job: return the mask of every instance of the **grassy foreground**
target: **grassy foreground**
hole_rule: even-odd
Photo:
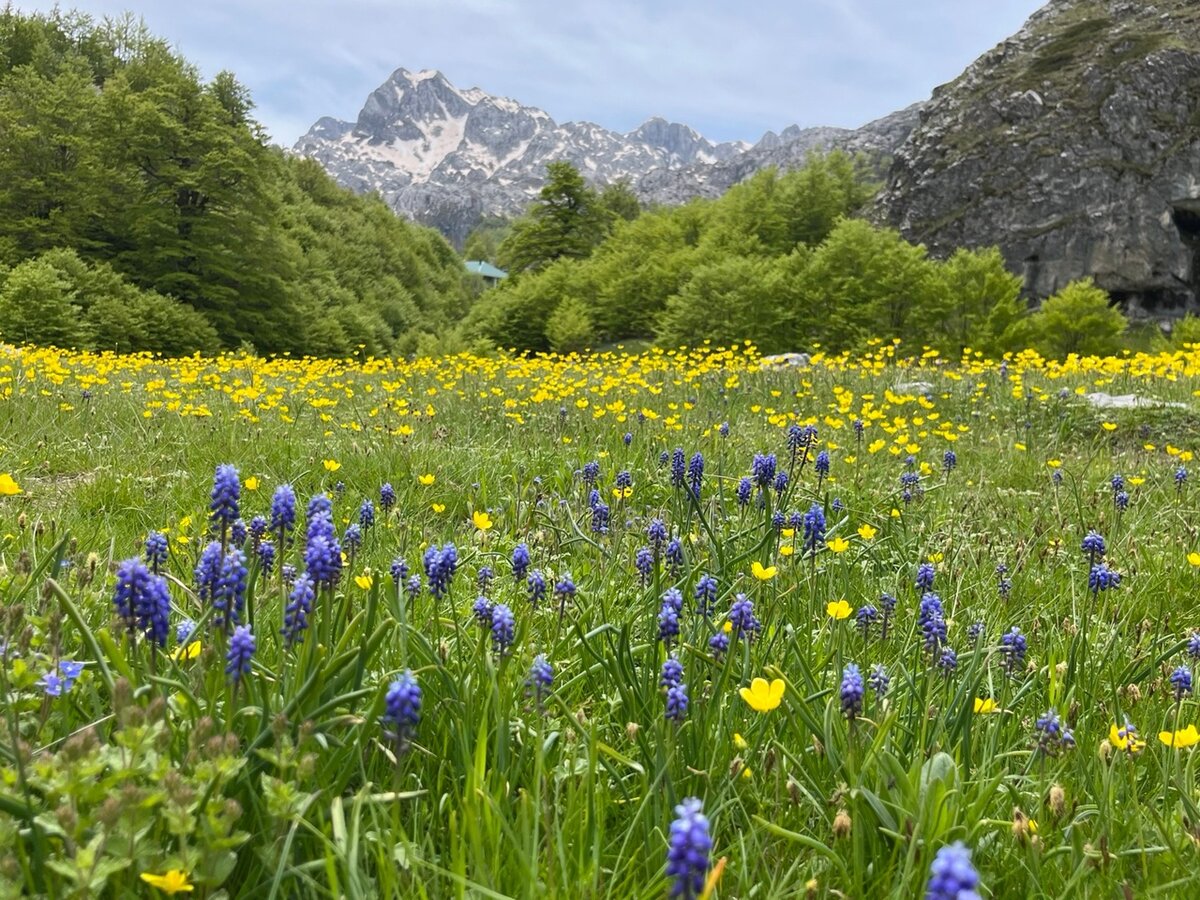
[[[971,851],[981,897],[1194,896],[1200,881],[1200,812],[1191,670],[1200,655],[1200,533],[1191,455],[1199,440],[1200,351],[1048,363],[1034,356],[953,363],[883,343],[865,357],[816,358],[806,370],[763,368],[752,348],[534,359],[457,357],[403,362],[122,357],[0,347],[0,897],[125,897],[187,892],[194,897],[919,897],[937,851],[960,840]],[[713,845],[666,863],[676,805],[699,798]],[[166,618],[136,566],[151,531],[165,536]],[[1134,393],[1175,405],[1097,411],[1082,395]],[[278,514],[282,484],[297,496],[294,530]],[[309,603],[296,593],[309,574],[316,583]]]

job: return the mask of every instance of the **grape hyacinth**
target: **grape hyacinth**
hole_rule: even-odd
[[[188,619],[183,619],[176,627],[175,636],[177,644],[186,645],[194,634],[196,627],[195,621]]]
[[[1000,651],[1002,655],[1002,665],[1006,673],[1014,677],[1018,670],[1023,666],[1027,650],[1027,640],[1018,627],[1014,626],[1000,639]]]
[[[679,538],[675,537],[670,540],[665,548],[664,555],[668,571],[672,578],[677,577],[684,563],[684,557],[682,548],[682,544]]]
[[[251,520],[248,526],[248,535],[252,548],[257,551],[260,546],[267,531],[267,521],[262,515],[256,515]]]
[[[857,628],[864,639],[868,637],[872,625],[877,621],[878,615],[877,609],[871,605],[865,605],[857,610],[855,618]]]
[[[686,685],[681,682],[667,688],[665,715],[666,719],[678,725],[682,723],[686,718],[688,710],[689,700]]]
[[[278,535],[281,547],[286,546],[287,535],[295,527],[296,511],[296,498],[293,488],[287,484],[282,484],[276,488],[272,498],[269,527],[272,534]]]
[[[396,556],[390,564],[390,573],[394,584],[399,585],[408,577],[409,569],[407,562],[402,556]]]
[[[915,587],[918,592],[922,594],[930,592],[933,587],[936,575],[936,571],[935,566],[931,563],[926,562],[918,565],[915,583]]]
[[[841,711],[848,719],[852,720],[861,713],[864,690],[864,684],[859,667],[853,663],[848,663],[844,669],[840,689]]]
[[[718,584],[716,578],[706,573],[700,576],[695,586],[696,612],[707,619],[712,613],[718,592]]]
[[[1105,563],[1101,562],[1093,566],[1090,571],[1088,585],[1093,594],[1098,595],[1101,591],[1105,591],[1119,586],[1121,579],[1120,573],[1112,569]]]
[[[315,595],[313,581],[306,572],[297,577],[284,613],[283,625],[281,632],[285,647],[289,648],[303,641],[304,633],[308,627],[308,620]]]
[[[1200,659],[1200,632],[1193,632],[1190,636],[1187,642],[1186,649],[1187,655],[1193,659]]]
[[[682,683],[684,675],[683,666],[676,656],[669,656],[661,668],[659,683],[660,688],[667,689],[675,685]]]
[[[503,657],[509,653],[514,640],[515,622],[512,611],[505,603],[495,604],[491,611],[491,621],[490,626],[493,649],[497,656]]]
[[[723,656],[728,650],[730,641],[729,634],[721,630],[712,635],[709,640],[708,645],[713,652],[715,660],[720,661]]]
[[[248,530],[243,520],[239,518],[232,523],[229,533],[229,543],[239,548],[243,548],[248,536]]]
[[[636,550],[634,564],[639,576],[639,580],[642,587],[648,585],[653,573],[654,560],[654,556],[651,550],[647,547],[642,547]]]
[[[486,595],[488,594],[491,584],[494,579],[494,571],[490,566],[484,565],[477,570],[476,580],[478,588],[481,594]]]
[[[1061,749],[1073,747],[1075,742],[1071,731],[1063,726],[1055,709],[1051,709],[1037,719],[1035,724],[1037,743],[1038,747],[1043,753],[1052,755]]]
[[[237,469],[233,465],[223,464],[216,467],[210,502],[211,521],[217,534],[223,539],[231,525],[239,516],[240,483]]]
[[[947,678],[954,672],[957,667],[957,653],[951,648],[947,647],[943,649],[938,661],[938,667]]]
[[[527,582],[527,587],[528,599],[532,607],[536,609],[539,603],[545,598],[547,590],[547,584],[544,576],[540,570],[535,569],[528,575]]]
[[[1186,666],[1179,666],[1170,674],[1169,681],[1173,689],[1176,702],[1181,702],[1184,696],[1191,693],[1193,688],[1193,678],[1192,671]]]
[[[448,542],[441,548],[431,544],[426,550],[423,558],[423,562],[430,592],[438,600],[448,592],[457,567],[457,550],[453,543]]]
[[[476,599],[472,606],[472,614],[476,624],[483,628],[490,628],[492,621],[492,615],[493,609],[491,601],[485,596],[481,596]]]
[[[161,647],[166,645],[169,635],[170,602],[167,584],[163,577],[152,572],[137,557],[121,562],[117,571],[114,604],[119,615],[131,635],[137,630],[141,630],[146,639]]]
[[[539,711],[544,710],[544,700],[553,687],[554,672],[553,668],[544,655],[540,654],[534,659],[525,682],[526,696],[534,699]]]
[[[691,458],[688,465],[688,483],[693,497],[699,499],[701,492],[701,488],[705,463],[704,457],[702,453],[696,451]]]
[[[559,615],[561,619],[565,614],[567,603],[575,599],[577,589],[570,574],[566,573],[555,585],[555,595],[559,603]]]
[[[736,498],[737,504],[741,507],[748,506],[753,488],[753,483],[749,477],[742,477],[739,482],[736,492]]]
[[[826,520],[823,508],[818,503],[813,503],[803,519],[803,547],[805,552],[813,554],[824,544],[826,529]]]
[[[222,558],[219,574],[212,598],[212,604],[216,612],[213,618],[214,626],[226,633],[240,622],[244,606],[248,574],[245,555],[241,550],[230,548]]]
[[[656,518],[651,521],[647,527],[647,538],[656,555],[668,538],[668,531],[664,522],[660,518]]]
[[[1106,544],[1104,538],[1095,531],[1089,531],[1082,541],[1081,546],[1082,551],[1088,555],[1090,563],[1095,564],[1099,559],[1103,557],[1106,551]]]
[[[362,530],[358,524],[352,522],[346,529],[344,533],[343,540],[344,548],[349,557],[353,557],[361,547],[363,539]]]
[[[397,745],[398,750],[403,752],[414,738],[421,719],[422,693],[417,680],[410,670],[405,670],[389,687],[385,697],[385,712],[383,718],[386,737]]]
[[[520,543],[513,549],[511,560],[514,580],[518,582],[525,578],[530,564],[530,555],[528,546],[524,543]]]
[[[686,798],[675,809],[676,819],[671,823],[667,856],[666,875],[673,881],[668,896],[682,900],[695,900],[703,892],[708,871],[712,845],[707,818],[703,814],[701,801],[696,798]]]
[[[260,569],[265,578],[269,578],[273,570],[276,553],[273,541],[263,541],[259,543],[256,551]]]
[[[672,486],[676,488],[683,488],[685,481],[685,455],[682,447],[676,447],[671,454],[671,463],[670,478]]]
[[[744,594],[738,593],[731,606],[728,618],[732,628],[732,633],[737,638],[744,638],[748,641],[752,641],[761,630],[761,624],[754,614],[753,602]]]
[[[775,479],[777,462],[774,454],[755,454],[752,463],[752,479],[761,488],[765,490],[771,486]]]
[[[370,529],[375,523],[376,513],[374,503],[369,499],[364,499],[360,507],[359,514],[359,524],[362,529]]]
[[[168,542],[165,535],[157,531],[151,531],[146,538],[144,547],[145,559],[151,570],[154,574],[158,574],[162,566],[166,564],[168,556]]]
[[[931,865],[930,876],[924,900],[980,900],[980,896],[976,889],[980,883],[980,877],[971,862],[971,851],[961,842],[956,842],[939,849]]]
[[[249,626],[239,625],[235,629],[231,638],[226,656],[227,663],[225,672],[231,682],[236,686],[240,683],[242,677],[250,673],[251,669],[251,661],[256,649],[256,641]]]

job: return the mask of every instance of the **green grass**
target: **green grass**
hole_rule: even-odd
[[[934,358],[897,362],[882,351],[869,360],[818,360],[806,371],[758,371],[740,355],[530,360],[451,359],[410,364],[125,360],[26,352],[0,357],[0,466],[23,491],[0,499],[0,681],[0,896],[118,897],[156,894],[139,876],[184,870],[202,897],[666,897],[667,829],[682,798],[701,797],[723,871],[713,897],[911,897],[923,894],[934,852],[957,839],[971,847],[985,897],[1194,896],[1200,831],[1195,750],[1165,747],[1157,732],[1198,722],[1195,698],[1174,699],[1169,681],[1200,621],[1195,602],[1200,525],[1191,477],[1178,489],[1174,474],[1199,444],[1200,353],[1049,365],[1037,361],[949,366]],[[242,518],[268,514],[276,486],[295,485],[302,536],[279,559],[303,570],[303,506],[328,490],[340,533],[372,498],[378,513],[336,589],[320,592],[304,642],[289,650],[279,635],[288,588],[251,561],[244,614],[258,640],[252,672],[235,688],[224,674],[227,640],[194,590],[215,466],[225,462],[240,470]],[[198,620],[199,655],[181,659],[130,635],[113,612],[114,569],[155,529],[168,529],[171,621]],[[673,586],[684,596],[677,653],[691,700],[686,721],[667,722],[659,675],[668,650],[658,638],[661,597]],[[957,666],[946,676],[924,648],[917,618],[916,566],[932,559]],[[426,546],[457,545],[459,566],[447,596],[407,595],[388,575],[396,557],[420,575]],[[388,685],[407,668],[423,689],[422,719],[409,746],[390,741],[381,722]],[[482,566],[495,570],[491,601],[510,605],[517,623],[511,652],[501,656],[471,614]],[[802,534],[780,536],[770,519],[816,506],[849,550],[805,555]],[[838,690],[849,663],[886,666],[891,688],[849,721]],[[739,592],[752,599],[762,634],[716,658],[708,646]],[[789,485],[743,509],[734,496],[756,453],[776,453]],[[645,582],[633,562],[655,517],[682,541],[684,561],[674,573],[661,556]],[[887,637],[826,615],[829,602],[879,606],[884,592],[898,598]],[[827,479],[791,460],[786,426],[813,423],[832,462]],[[706,459],[699,500],[673,485],[659,454],[678,448]],[[1094,412],[1075,391],[1137,392],[1186,407]],[[1080,541],[1095,528],[1122,583],[1093,594]],[[508,561],[522,541],[552,590],[536,610]],[[786,680],[781,707],[758,714],[737,693],[756,676]],[[1053,708],[1074,733],[1074,748],[1038,749],[1034,721]],[[60,659],[84,662],[83,675],[60,697],[48,697],[39,682]],[[600,498],[611,507],[608,532],[595,533],[582,467],[598,461]],[[535,654],[553,663],[555,685],[540,707],[524,687]],[[716,576],[720,594],[710,619],[694,612],[693,588],[702,572]],[[1102,745],[1128,716],[1147,743],[1137,756]],[[1015,625],[1028,639],[1028,656],[1009,673],[999,639]],[[560,608],[552,586],[569,572],[579,593]],[[1109,478],[1123,473],[1130,504],[1118,511]],[[900,491],[908,455],[919,480],[908,503]],[[1014,833],[1014,809],[1037,821],[1036,835]],[[932,384],[927,398],[890,392],[914,380]],[[384,481],[399,495],[394,511],[377,509]],[[620,471],[632,476],[631,496],[612,494]],[[751,563],[777,566],[773,580],[755,580]],[[487,511],[494,526],[479,533],[471,514]],[[1000,712],[975,714],[976,699],[993,699]]]

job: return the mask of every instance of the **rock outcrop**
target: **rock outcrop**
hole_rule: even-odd
[[[897,227],[910,239],[923,242],[937,255],[959,248],[998,244],[1011,268],[1024,276],[1027,291],[1034,298],[1046,297],[1077,277],[1092,276],[1133,314],[1166,318],[1196,309],[1200,285],[1200,4],[1194,0],[1053,0],[1031,17],[1022,30],[981,57],[953,82],[935,90],[908,141],[899,149],[873,212],[877,220]]]

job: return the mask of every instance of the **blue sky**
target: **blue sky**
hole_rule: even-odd
[[[687,123],[714,140],[756,139],[767,129],[778,131],[790,124],[856,126],[928,96],[932,88],[955,77],[969,62],[1018,29],[1043,0],[655,0],[239,0],[80,0],[62,5],[100,16],[132,11],[200,67],[206,78],[227,67],[252,90],[259,118],[277,142],[289,145],[321,115],[353,120],[367,95],[396,68],[440,68],[457,87],[476,87],[543,108],[559,122],[584,119],[626,132],[654,114]],[[46,10],[53,2],[16,0],[17,8]]]

